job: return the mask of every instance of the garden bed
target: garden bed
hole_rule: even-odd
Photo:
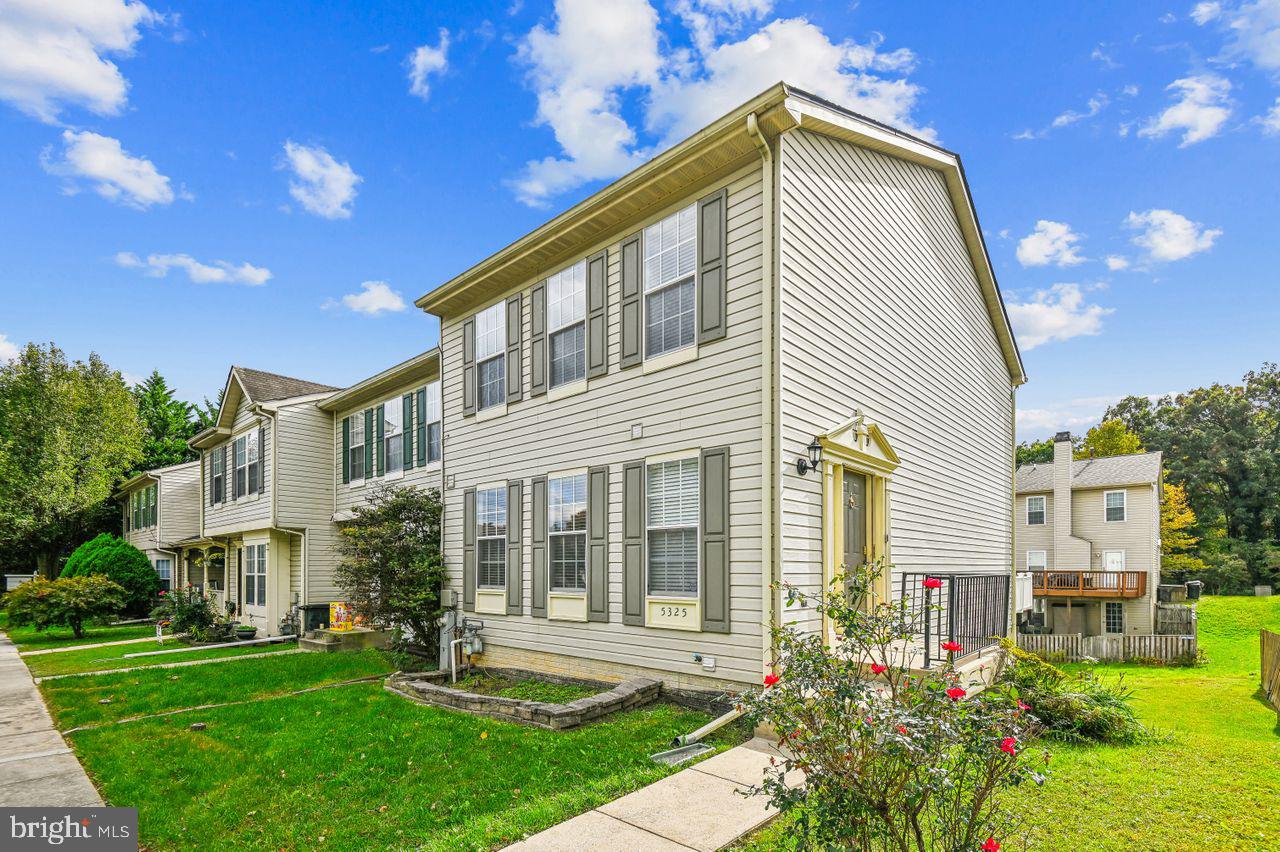
[[[400,674],[388,679],[386,686],[390,691],[427,704],[559,731],[574,728],[603,718],[618,711],[642,706],[657,699],[661,691],[660,681],[643,678],[634,678],[615,685],[514,670],[490,669],[480,673],[472,673],[456,684],[450,682],[448,672],[412,673]]]

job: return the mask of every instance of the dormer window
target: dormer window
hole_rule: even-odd
[[[547,278],[547,327],[549,335],[550,355],[549,386],[554,388],[584,379],[585,372],[586,261],[584,260]]]
[[[500,302],[476,315],[477,410],[481,410],[502,404],[505,400],[506,302]]]

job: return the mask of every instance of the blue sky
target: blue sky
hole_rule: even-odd
[[[962,155],[1032,381],[1019,393],[1021,438],[1089,425],[1111,399],[1233,380],[1277,355],[1280,176],[1280,0],[1063,5],[711,0],[463,4],[296,2],[147,5],[123,0],[5,0],[0,12],[0,358],[27,340],[55,341],[76,358],[94,350],[130,377],[158,368],[189,399],[215,394],[232,362],[338,385],[354,382],[436,343],[438,324],[412,307],[412,300],[780,78],[931,137]]]

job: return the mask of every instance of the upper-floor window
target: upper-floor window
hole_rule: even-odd
[[[696,597],[698,593],[698,534],[700,489],[699,458],[692,457],[647,464],[646,474],[647,574],[648,594]]]
[[[1110,522],[1122,522],[1126,520],[1127,512],[1127,491],[1120,490],[1104,492],[1104,499],[1105,521]]]
[[[347,452],[349,469],[349,478],[351,482],[364,481],[366,474],[364,467],[365,455],[365,424],[363,411],[349,416],[349,443]]]
[[[221,445],[211,456],[211,476],[212,502],[216,504],[224,502],[226,485],[225,468],[225,453]]]
[[[550,586],[553,591],[585,591],[587,558],[587,473],[549,478],[547,482],[548,510],[548,531],[550,550]]]
[[[237,499],[248,494],[256,494],[260,491],[261,479],[261,468],[259,438],[259,430],[255,429],[233,440],[233,497]]]
[[[1046,498],[1042,495],[1030,496],[1026,498],[1026,523],[1029,525],[1042,525],[1046,523]]]
[[[441,384],[439,380],[428,384],[425,389],[424,405],[425,411],[420,417],[424,424],[418,440],[425,441],[426,453],[426,459],[428,463],[441,461],[441,429],[442,423]]]
[[[550,368],[549,385],[553,388],[583,379],[585,375],[586,260],[584,260],[547,278],[547,325],[550,349]]]
[[[653,357],[692,345],[695,340],[695,320],[697,248],[697,205],[694,204],[646,228],[643,239],[644,254],[643,269],[645,329],[645,357]]]
[[[507,525],[507,489],[503,487],[476,490],[476,516],[477,584],[479,588],[505,588],[506,581]]]
[[[1047,567],[1047,554],[1045,550],[1033,550],[1026,553],[1026,566],[1028,571],[1045,571]]]
[[[475,340],[477,371],[477,409],[483,409],[501,404],[505,399],[506,302],[500,302],[477,314],[475,325]]]
[[[131,530],[145,529],[156,525],[157,515],[157,486],[153,486],[133,492],[130,496],[130,510],[129,517]]]
[[[403,407],[399,397],[384,403],[381,407],[383,419],[383,442],[385,471],[387,475],[397,476],[403,471]]]

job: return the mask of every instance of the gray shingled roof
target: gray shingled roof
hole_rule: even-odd
[[[1160,476],[1162,456],[1160,452],[1147,453],[1072,461],[1072,488],[1090,488],[1158,482]],[[1053,490],[1053,463],[1023,465],[1017,469],[1016,486],[1018,492],[1049,491]]]
[[[259,403],[318,393],[325,393],[335,391],[339,388],[267,372],[236,366],[232,369],[245,391],[254,402]]]

